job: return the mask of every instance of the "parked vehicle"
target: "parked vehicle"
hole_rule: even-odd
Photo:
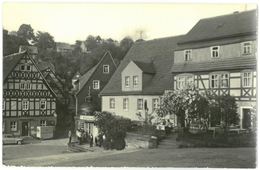
[[[3,144],[16,144],[20,145],[23,144],[23,138],[12,136],[14,135],[8,134],[4,134],[3,137]]]

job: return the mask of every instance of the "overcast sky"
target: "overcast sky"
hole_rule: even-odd
[[[138,30],[145,30],[144,38],[147,40],[151,39],[178,35],[187,33],[196,23],[199,19],[226,14],[232,13],[235,11],[242,11],[254,9],[257,7],[253,4],[181,4],[112,4],[103,4],[71,3],[6,3],[3,4],[3,27],[9,31],[17,31],[21,24],[30,24],[36,33],[37,30],[49,32],[54,37],[56,42],[65,42],[73,44],[77,40],[85,40],[87,36],[91,34],[95,36],[99,35],[103,38],[111,38],[119,41],[126,36],[130,36],[135,39],[138,38]]]

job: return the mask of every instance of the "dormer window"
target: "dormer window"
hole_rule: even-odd
[[[138,86],[138,76],[133,76],[133,85],[134,87]]]
[[[250,41],[246,42],[243,42],[242,45],[242,53],[243,55],[247,55],[252,53],[252,42]]]
[[[126,76],[125,79],[125,87],[130,87],[130,76]]]
[[[184,60],[186,61],[190,61],[192,58],[192,50],[184,50]]]
[[[219,58],[219,46],[213,46],[215,47],[211,47],[211,57],[214,58]]]
[[[103,65],[103,73],[108,74],[109,72],[109,65]]]

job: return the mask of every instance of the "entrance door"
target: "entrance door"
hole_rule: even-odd
[[[28,122],[22,122],[22,136],[28,136]]]
[[[250,109],[243,109],[243,117],[242,124],[242,128],[247,129],[250,127],[251,127],[251,114]]]

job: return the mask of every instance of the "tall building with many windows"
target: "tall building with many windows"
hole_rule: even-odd
[[[251,114],[251,109],[256,106],[256,59],[257,45],[256,10],[244,12],[210,18],[202,19],[188,32],[178,44],[178,46],[175,50],[174,55],[174,63],[172,68],[172,72],[174,76],[174,89],[180,89],[190,84],[194,85],[201,91],[215,95],[230,95],[236,98],[238,106],[238,111],[240,118],[240,128],[249,128],[253,125],[251,120],[255,115]]]

